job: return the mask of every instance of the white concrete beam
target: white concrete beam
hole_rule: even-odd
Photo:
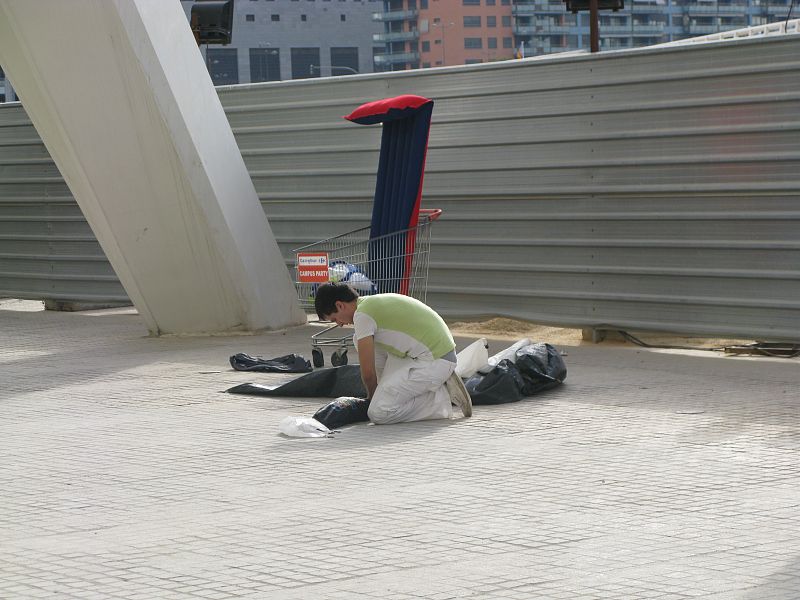
[[[202,333],[279,328],[305,321],[290,279],[219,100],[178,0],[0,0],[0,59],[23,104],[125,288],[152,333]]]

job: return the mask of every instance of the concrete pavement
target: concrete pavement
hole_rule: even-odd
[[[143,321],[130,310],[71,313],[37,312],[38,303],[0,301],[0,598],[110,598],[427,599],[700,599],[783,600],[800,599],[800,360],[724,357],[705,352],[671,352],[593,345],[564,347],[569,374],[565,386],[515,404],[476,408],[473,419],[386,426],[355,425],[327,440],[290,440],[275,433],[284,415],[311,415],[324,401],[236,396],[220,392],[242,381],[275,382],[287,376],[233,372],[226,361],[235,352],[275,356],[295,351],[308,355],[311,326],[257,336],[149,338]]]

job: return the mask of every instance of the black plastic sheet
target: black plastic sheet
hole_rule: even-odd
[[[311,363],[302,356],[297,354],[291,354],[270,359],[265,359],[258,357],[253,357],[244,353],[238,353],[230,357],[230,363],[233,369],[241,371],[279,372],[294,373],[306,373],[312,371]]]
[[[524,346],[515,353],[515,361],[504,359],[487,374],[476,374],[464,383],[471,397],[473,405],[489,405],[515,402],[559,385],[566,379],[567,369],[562,357],[556,348],[547,343],[537,343]]]
[[[368,415],[370,400],[352,397],[345,397],[341,398],[337,398],[321,408],[312,417],[330,429],[337,429],[350,424],[369,420]]]
[[[522,347],[516,353],[516,364],[525,382],[522,392],[526,397],[559,385],[566,379],[567,371],[566,366],[561,355],[557,349],[550,344],[542,343],[537,343]]]
[[[285,383],[274,386],[250,383],[241,384],[228,389],[227,393],[283,397],[321,397],[336,398],[344,396],[357,397],[365,397],[366,393],[360,374],[360,367],[356,364],[315,370],[312,372]]]
[[[465,386],[472,400],[473,405],[488,405],[515,402],[521,400],[524,396],[522,391],[525,383],[519,370],[513,362],[507,359],[501,361],[487,374],[477,374],[465,381]]]

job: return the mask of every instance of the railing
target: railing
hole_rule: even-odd
[[[381,22],[390,21],[407,20],[418,17],[418,12],[415,8],[410,10],[379,12],[372,13],[372,20],[375,21],[383,21]]]
[[[716,25],[689,25],[689,33],[703,34],[719,32],[721,28]]]
[[[573,33],[577,33],[580,30],[574,25],[538,25],[534,26],[514,26],[514,33],[518,35],[560,35]]]
[[[659,35],[663,33],[665,28],[665,24],[656,24],[612,25],[604,25],[600,23],[600,35],[608,34],[637,35]]]
[[[419,60],[419,52],[404,52],[402,53],[395,53],[375,55],[374,60],[376,64],[393,64],[414,62]]]
[[[393,32],[389,32],[373,34],[373,41],[375,42],[384,43],[415,40],[419,38],[419,33],[416,29],[411,31]]]
[[[529,4],[517,4],[512,7],[512,15],[521,17],[526,16],[532,16],[544,12],[566,13],[566,5],[562,2],[555,3],[547,2],[541,2],[543,3]]]
[[[737,4],[733,5],[715,4],[693,4],[688,6],[688,12],[693,15],[731,15],[746,14],[748,7],[746,4]]]

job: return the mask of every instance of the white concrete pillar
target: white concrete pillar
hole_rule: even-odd
[[[125,288],[152,333],[203,333],[280,328],[305,321],[289,276],[220,103],[178,0],[0,0],[0,62]]]

